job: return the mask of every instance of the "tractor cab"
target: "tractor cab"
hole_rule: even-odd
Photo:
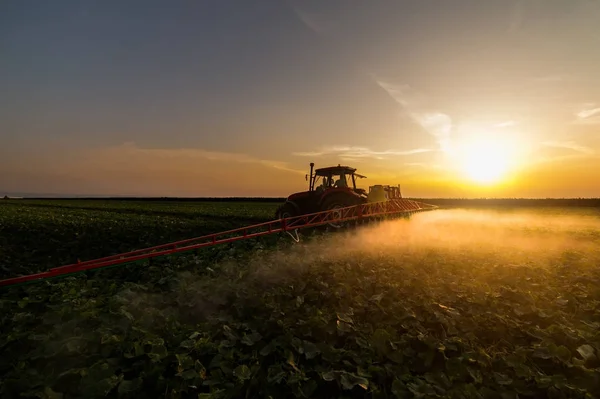
[[[291,194],[283,205],[277,209],[276,216],[279,218],[312,213],[338,208],[351,206],[367,202],[367,195],[365,190],[357,187],[357,179],[366,177],[356,173],[356,169],[348,166],[339,165],[335,166],[321,168],[314,170],[314,163],[310,163],[310,174],[306,174],[306,179],[309,183],[308,190]]]
[[[276,214],[276,218],[287,218],[295,216],[349,207],[370,202],[380,202],[392,199],[402,198],[399,187],[378,185],[369,187],[369,194],[366,190],[357,187],[357,180],[366,177],[357,173],[355,168],[340,165],[321,168],[314,170],[314,163],[310,163],[310,174],[305,175],[309,184],[308,190],[295,193],[288,196],[285,203],[278,207]]]
[[[309,191],[318,193],[319,194],[331,189],[346,189],[351,190],[359,194],[364,193],[364,189],[357,188],[357,179],[366,177],[356,173],[356,169],[351,167],[338,165],[339,166],[328,167],[317,169],[310,176]],[[307,174],[307,181],[309,178]]]

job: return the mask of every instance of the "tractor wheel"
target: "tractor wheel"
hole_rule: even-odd
[[[280,219],[288,218],[296,216],[299,214],[297,208],[294,203],[289,202],[287,202],[277,209],[276,216],[279,220]]]
[[[321,211],[334,210],[356,205],[360,203],[357,199],[346,195],[337,195],[325,199],[322,204]],[[345,224],[345,222],[337,222],[333,221],[327,225],[334,229],[338,229],[342,228]],[[343,215],[340,214],[342,213],[334,212],[334,218],[339,218]]]

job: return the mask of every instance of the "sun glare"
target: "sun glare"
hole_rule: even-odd
[[[478,140],[467,143],[459,152],[459,160],[463,173],[474,182],[481,184],[493,184],[502,180],[508,170],[509,164],[509,154],[506,147],[503,143],[490,140]]]

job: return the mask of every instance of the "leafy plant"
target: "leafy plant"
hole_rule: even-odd
[[[359,235],[321,237],[291,248],[275,239],[221,247],[145,265],[135,265],[3,290],[0,302],[0,397],[63,398],[134,398],[153,397],[186,398],[293,397],[456,398],[591,398],[600,391],[600,285],[598,236],[588,235],[585,254],[574,247],[532,256],[504,247],[445,246],[425,243],[415,246],[384,245],[372,239],[364,246]],[[49,255],[48,267],[62,261],[66,253],[52,250],[54,243],[71,236],[71,251],[87,244],[90,252],[102,257],[116,243],[127,250],[139,246],[140,237],[149,244],[189,234],[192,227],[217,230],[224,221],[209,223],[210,217],[191,222],[194,206],[104,203],[93,205],[70,202],[62,207],[13,205],[0,208],[0,236],[10,259],[27,260],[3,263],[7,274],[36,270]],[[245,211],[228,204],[210,209],[215,213],[253,214],[260,205]],[[552,232],[512,227],[511,234],[545,238]],[[158,211],[174,213],[164,218],[150,216],[154,205]],[[80,241],[70,235],[74,232],[93,237]],[[30,249],[17,255],[15,243]],[[45,230],[49,240],[37,240]],[[341,243],[344,250],[330,250]]]

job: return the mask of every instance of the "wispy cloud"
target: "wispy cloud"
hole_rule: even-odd
[[[502,128],[514,126],[517,124],[515,121],[510,120],[508,121],[507,121],[495,124],[493,127],[498,128]]]
[[[55,151],[40,157],[26,154],[26,162],[0,163],[0,171],[11,178],[7,181],[7,189],[14,191],[54,192],[95,195],[183,196],[281,196],[300,190],[304,187],[306,170],[296,170],[294,166],[275,159],[266,159],[248,154],[183,148],[149,148],[130,143],[99,148],[85,148],[59,155]]]
[[[295,13],[301,21],[301,22],[305,24],[308,28],[317,33],[322,33],[326,30],[325,26],[326,26],[322,19],[318,14],[316,14],[300,10],[301,9],[294,8]]]
[[[422,148],[401,151],[395,150],[376,151],[365,147],[349,146],[335,146],[311,152],[296,152],[292,154],[296,156],[309,157],[336,156],[344,160],[357,160],[367,158],[378,159],[380,160],[385,159],[391,156],[405,156],[434,151],[429,149],[420,149]]]
[[[291,167],[285,162],[273,160],[257,158],[247,154],[226,152],[210,151],[202,149],[185,148],[165,149],[142,148],[131,142],[127,142],[121,146],[110,148],[109,151],[113,151],[126,156],[146,155],[153,156],[159,159],[171,158],[176,159],[200,159],[212,161],[259,164],[267,167],[300,174],[305,174],[305,171],[298,170]]]
[[[576,123],[585,124],[600,124],[600,105],[592,103],[589,103],[582,106],[575,114],[576,118]]]
[[[555,148],[566,149],[578,152],[582,154],[590,155],[595,153],[594,149],[576,143],[572,141],[546,141],[541,143],[542,146]]]
[[[598,108],[588,109],[587,109],[580,111],[577,115],[578,117],[583,119],[588,118],[597,114],[600,113],[600,107],[596,107]]]
[[[305,3],[307,2],[288,0],[288,4],[301,22],[312,31],[318,34],[322,34],[330,32],[337,27],[336,21],[329,16],[322,12],[307,10],[311,7]]]
[[[425,101],[422,95],[411,88],[407,85],[399,85],[387,82],[379,78],[374,77],[377,84],[381,87],[401,106],[411,119],[412,119],[418,124],[427,132],[435,138],[441,150],[446,151],[450,149],[451,134],[453,125],[450,116],[444,113],[430,109],[424,105]]]

